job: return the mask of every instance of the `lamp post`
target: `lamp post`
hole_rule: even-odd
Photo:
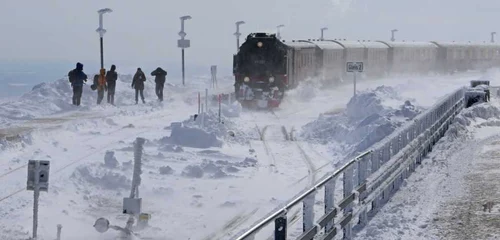
[[[100,37],[100,53],[101,69],[105,68],[104,67],[103,47],[103,37],[106,32],[106,31],[103,27],[103,15],[106,13],[111,13],[112,11],[112,10],[108,8],[104,8],[97,11],[99,15],[99,28],[95,31],[99,33]]]
[[[236,37],[237,53],[239,50],[239,45],[240,47],[239,39],[241,35],[241,33],[239,31],[239,26],[243,24],[245,24],[245,22],[243,21],[240,21],[236,22],[236,32],[234,34]]]
[[[391,41],[395,41],[395,32],[399,32],[398,31],[397,29],[393,29],[392,31],[391,29],[391,33],[392,37],[391,35]]]
[[[280,25],[278,25],[277,28],[277,38],[280,39],[281,39],[280,30],[282,28],[286,26],[282,24]]]
[[[178,40],[178,47],[182,49],[182,81],[183,87],[185,84],[185,65],[184,61],[185,57],[184,49],[190,47],[190,40],[184,38],[187,34],[184,31],[184,21],[187,20],[191,19],[191,16],[187,16],[189,15],[180,17],[181,23],[181,31],[179,32],[179,36],[182,38]]]
[[[324,39],[324,31],[329,29],[327,27],[323,27],[322,29],[321,27],[321,36],[320,40],[323,41]]]
[[[494,43],[495,42],[495,38],[496,32],[491,32],[491,43]]]

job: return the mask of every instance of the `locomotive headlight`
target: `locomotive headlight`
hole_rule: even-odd
[[[275,79],[274,77],[270,77],[269,80],[270,83],[273,83]]]
[[[250,80],[250,78],[249,77],[245,77],[244,80],[244,82],[249,82]]]
[[[257,45],[259,48],[263,46],[263,43],[262,42],[258,42]]]

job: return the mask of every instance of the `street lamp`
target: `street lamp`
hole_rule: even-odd
[[[239,45],[240,47],[239,39],[241,35],[241,33],[239,31],[239,26],[243,24],[245,24],[245,22],[243,21],[239,21],[237,22],[236,23],[236,32],[233,34],[236,36],[237,46],[237,53],[239,50]]]
[[[494,36],[495,38],[496,32],[491,32],[491,43],[494,43],[495,41]]]
[[[185,68],[184,57],[185,59],[184,49],[190,47],[190,40],[184,38],[187,34],[184,31],[184,21],[187,20],[191,19],[191,16],[187,16],[189,15],[180,17],[181,23],[181,31],[179,32],[179,36],[182,38],[178,40],[178,47],[182,49],[182,81],[183,87],[185,84]]]
[[[99,15],[99,28],[95,31],[99,33],[100,37],[100,51],[101,65],[101,69],[105,68],[104,67],[103,47],[103,37],[106,32],[106,31],[103,27],[103,15],[106,13],[111,13],[112,11],[112,10],[108,8],[104,8],[97,11]]]
[[[320,40],[322,40],[323,42],[324,38],[324,31],[329,29],[327,27],[323,27],[322,29],[321,27],[321,36]]]
[[[286,26],[282,24],[280,25],[278,25],[277,28],[277,38],[280,39],[281,39],[280,30],[282,28]]]
[[[391,36],[391,41],[395,41],[395,32],[399,32],[398,31],[397,29],[393,29],[392,31],[391,29],[391,33],[392,37]]]

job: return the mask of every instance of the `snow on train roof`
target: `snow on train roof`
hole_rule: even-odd
[[[284,44],[286,44],[288,46],[295,48],[314,48],[315,46],[316,45],[312,42],[304,41],[285,41]]]
[[[410,41],[412,42],[402,41],[394,42],[380,41],[376,41],[385,44],[393,48],[407,47],[424,48],[437,48],[439,47],[435,44],[431,42],[418,42]]]
[[[472,47],[470,46],[478,47],[476,46],[489,47],[500,48],[500,44],[496,43],[478,42],[434,42],[437,44],[442,47]]]
[[[336,40],[328,40],[330,41],[334,41],[339,43],[345,47],[346,48],[365,48],[365,44],[364,46],[361,42],[356,41]]]
[[[312,43],[314,44],[321,49],[344,49],[344,47],[338,43],[337,42],[329,41],[313,41]]]

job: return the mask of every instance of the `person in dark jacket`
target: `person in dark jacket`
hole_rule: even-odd
[[[141,98],[143,103],[145,103],[145,100],[143,92],[144,88],[144,83],[146,80],[146,78],[144,72],[140,69],[142,68],[138,68],[133,78],[132,85],[131,85],[135,90],[135,101],[137,105],[138,103],[138,95],[140,92]]]
[[[115,90],[117,78],[116,66],[114,65],[112,65],[110,70],[106,73],[107,89],[107,102],[113,105],[114,105],[114,100]]]
[[[166,79],[167,73],[166,71],[159,67],[150,74],[153,76],[155,76],[155,84],[156,82],[155,92],[158,97],[159,101],[163,101],[163,92],[164,84]]]
[[[83,64],[82,64],[78,62],[75,69],[71,70],[68,74],[69,80],[73,89],[73,91],[72,104],[78,106],[80,105],[82,94],[84,82],[87,82],[87,76],[83,71]]]

